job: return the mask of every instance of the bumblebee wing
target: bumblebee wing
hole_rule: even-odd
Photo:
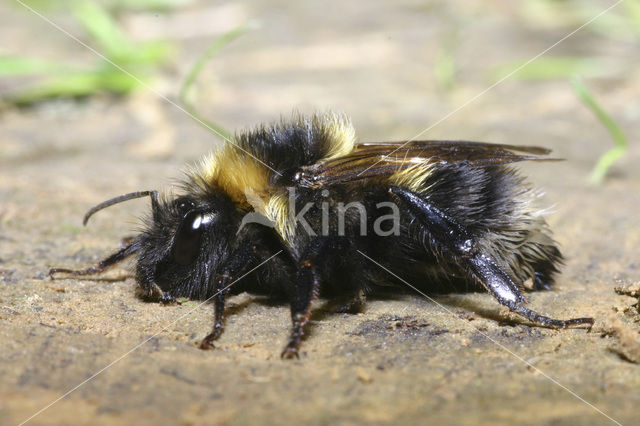
[[[308,187],[319,187],[350,182],[375,177],[388,176],[411,167],[462,163],[477,167],[488,167],[529,160],[540,161],[552,161],[557,159],[543,158],[539,156],[551,153],[548,149],[532,146],[522,146],[466,141],[431,140],[427,141],[393,142],[379,143],[358,143],[349,154],[328,160],[324,160],[312,165],[303,167],[296,177],[297,184]]]

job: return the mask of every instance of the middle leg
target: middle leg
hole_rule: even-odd
[[[346,237],[327,236],[315,238],[304,251],[298,264],[298,269],[291,300],[292,329],[289,341],[281,354],[282,358],[298,358],[300,345],[304,334],[304,328],[310,318],[313,302],[318,298],[323,280],[328,276],[332,278],[336,275],[335,271],[339,271],[338,292],[348,291],[361,307],[364,302],[364,288],[357,286],[356,282],[361,282],[361,260],[354,255],[355,251],[354,243]]]

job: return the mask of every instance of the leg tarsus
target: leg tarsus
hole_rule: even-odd
[[[222,274],[216,279],[216,283],[214,289],[218,292],[215,296],[214,313],[214,326],[212,332],[204,338],[200,345],[201,349],[207,350],[215,348],[213,342],[219,338],[224,330],[224,311],[227,291],[226,287],[231,277],[229,274]]]
[[[297,280],[291,305],[292,325],[292,329],[289,341],[287,345],[281,353],[281,358],[286,359],[299,358],[299,349],[304,333],[304,327],[309,320],[311,313],[311,309],[313,302],[318,298],[320,287],[320,279],[317,266],[312,259],[316,259],[326,246],[326,241],[321,241],[317,246],[312,248],[313,256],[310,252],[302,259],[306,259],[299,264]]]
[[[166,292],[163,292],[159,300],[163,305],[170,305],[176,302],[176,301],[175,297]]]
[[[77,270],[62,268],[51,268],[48,273],[49,277],[53,280],[55,274],[63,273],[75,276],[82,276],[98,274],[110,267],[120,262],[136,252],[138,249],[137,241],[133,240],[130,244],[118,251],[110,255],[106,258],[102,260],[96,265],[85,269]]]
[[[222,328],[219,329],[214,326],[214,330],[208,335],[204,338],[199,346],[200,349],[206,350],[210,350],[215,348],[214,343],[214,341],[218,339],[222,333]]]
[[[356,314],[362,312],[366,303],[366,296],[363,290],[359,289],[353,297],[344,304],[336,308],[334,312],[337,313]]]
[[[509,308],[536,324],[558,329],[565,329],[573,326],[588,325],[588,330],[590,331],[594,323],[594,319],[589,317],[577,318],[562,320],[552,318],[541,315],[521,305],[515,305],[515,306]]]
[[[301,263],[298,272],[298,280],[296,285],[294,297],[291,303],[291,319],[292,323],[291,334],[289,338],[289,342],[280,355],[282,359],[300,358],[299,350],[304,334],[304,327],[309,321],[311,314],[311,306],[318,297],[320,290],[320,280],[316,267],[309,258]]]
[[[233,251],[225,268],[223,273],[211,278],[213,282],[212,290],[215,298],[214,309],[214,325],[212,331],[204,338],[199,347],[202,349],[214,349],[213,342],[219,338],[224,330],[224,313],[226,296],[228,292],[228,287],[235,282],[235,277],[241,276],[243,272],[249,269],[257,260],[257,254],[254,246],[249,244],[241,244],[238,248]]]
[[[553,328],[568,328],[572,326],[588,324],[590,329],[594,322],[594,318],[578,318],[566,320],[561,320],[548,317],[531,310],[521,304],[525,302],[524,297],[518,287],[507,273],[488,257],[481,254],[478,254],[470,259],[471,270],[479,281],[492,293],[501,304],[516,312],[536,324]]]
[[[288,343],[281,353],[281,359],[293,359],[294,357],[299,360],[299,349],[304,332],[304,326],[308,320],[303,314],[296,314],[292,320],[293,323],[292,332]]]

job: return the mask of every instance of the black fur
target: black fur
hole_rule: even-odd
[[[215,323],[213,331],[203,340],[202,347],[209,349],[222,332],[225,294],[230,290],[284,295],[290,299],[293,327],[290,340],[283,353],[285,357],[297,356],[305,325],[308,321],[313,301],[320,294],[348,299],[348,308],[362,307],[364,296],[380,285],[389,285],[394,279],[369,259],[373,259],[423,291],[442,289],[441,283],[450,282],[484,286],[502,304],[539,324],[555,327],[593,323],[589,317],[563,321],[542,316],[523,307],[522,284],[530,278],[535,289],[550,288],[562,258],[543,219],[534,215],[529,208],[529,189],[512,168],[503,165],[475,166],[462,162],[440,163],[428,171],[428,177],[418,190],[392,184],[389,179],[371,179],[311,189],[297,183],[294,177],[302,167],[312,165],[326,157],[332,146],[332,133],[320,117],[297,117],[291,122],[262,127],[235,137],[240,147],[281,173],[270,175],[274,192],[295,188],[295,212],[310,206],[304,218],[314,233],[297,221],[294,236],[286,240],[272,228],[254,223],[241,227],[242,218],[248,211],[245,206],[237,206],[224,191],[196,177],[185,185],[184,195],[172,200],[152,200],[154,216],[147,220],[145,230],[137,236],[125,255],[137,252],[136,278],[145,297],[169,301],[179,297],[207,299],[215,296]],[[380,227],[387,235],[376,233],[376,222],[393,212],[392,204],[399,209],[400,215],[396,234],[389,219]],[[362,204],[364,212],[354,208],[346,210],[341,223],[340,207],[355,201]],[[277,252],[275,257],[247,276],[243,275]]]

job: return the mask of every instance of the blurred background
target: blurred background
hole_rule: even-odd
[[[44,128],[53,119],[74,123],[71,114],[79,113],[105,118],[104,109],[128,109],[129,127],[99,123],[108,142],[136,153],[136,142],[152,127],[173,128],[147,147],[157,156],[173,157],[185,152],[185,144],[197,143],[195,157],[218,139],[194,125],[182,123],[189,118],[162,96],[229,132],[260,122],[288,116],[293,109],[305,112],[332,109],[350,114],[363,140],[408,139],[434,125],[420,137],[480,139],[515,142],[524,138],[562,146],[562,155],[570,155],[573,160],[593,163],[614,143],[580,96],[575,84],[585,85],[592,96],[625,132],[640,115],[637,99],[640,26],[640,6],[637,0],[623,1],[526,66],[521,66],[616,3],[604,1],[540,0],[521,2],[480,1],[454,2],[305,2],[207,2],[172,0],[63,2],[30,0],[24,3],[8,1],[1,4],[3,45],[0,54],[0,94],[4,103],[3,127],[20,127],[11,114],[37,118]],[[3,158],[24,155],[25,143],[3,142]],[[65,147],[89,145],[86,135],[65,135]],[[569,137],[566,127],[582,119],[590,131]],[[467,104],[470,100],[508,75],[504,81]],[[114,63],[109,63],[80,43],[84,43]]]
[[[549,313],[614,318],[601,330],[608,338],[581,334],[558,358],[543,365],[555,376],[627,420],[637,415],[640,349],[634,348],[639,318],[628,297],[617,296],[613,287],[639,283],[640,211],[640,0],[422,1],[284,1],[110,0],[99,1],[7,0],[0,3],[0,302],[0,319],[4,324],[0,420],[20,421],[155,330],[156,324],[177,318],[178,312],[142,303],[133,297],[134,282],[128,277],[125,286],[107,281],[86,283],[68,279],[57,285],[43,279],[49,266],[78,266],[94,262],[139,224],[134,215],[147,210],[146,202],[132,202],[94,218],[89,231],[80,226],[82,214],[91,206],[107,198],[130,191],[166,188],[180,178],[183,166],[193,163],[237,130],[289,116],[291,112],[338,111],[351,115],[360,140],[463,139],[549,147],[564,163],[523,164],[524,173],[546,191],[544,205],[553,205],[549,220],[568,259],[557,292],[532,296]],[[77,395],[81,419],[99,417],[103,423],[117,420],[144,421],[135,413],[146,403],[157,410],[146,417],[190,423],[242,423],[267,413],[306,419],[358,423],[365,410],[370,421],[386,422],[401,418],[413,424],[427,411],[441,421],[529,421],[531,412],[495,403],[509,400],[517,407],[548,407],[542,422],[608,422],[603,416],[541,378],[531,385],[531,373],[496,347],[475,349],[507,357],[489,379],[480,371],[496,367],[460,343],[459,338],[480,344],[459,329],[446,345],[459,349],[464,374],[446,358],[435,377],[427,372],[443,347],[416,346],[415,339],[357,358],[388,367],[371,371],[366,363],[340,361],[352,335],[318,331],[305,343],[319,364],[297,368],[264,354],[277,354],[288,330],[287,308],[261,306],[226,333],[226,347],[246,355],[219,352],[204,359],[192,344],[208,327],[208,309],[158,340],[156,350],[177,346],[177,353],[157,362],[175,365],[179,359],[238,382],[227,365],[254,369],[251,377],[270,377],[280,395],[298,394],[313,385],[331,392],[316,409],[308,400],[290,406],[258,389],[237,391],[242,403],[219,395],[203,397],[192,385],[208,378],[197,373],[178,388],[159,379],[140,386],[139,376],[159,374],[154,367],[114,371],[108,383],[89,385]],[[384,321],[397,306],[419,316],[438,309],[418,299],[372,302],[366,321]],[[545,330],[519,348],[537,358],[560,343],[558,334]],[[371,382],[411,390],[409,405],[394,407],[385,391],[354,391]],[[630,330],[632,354],[618,355],[613,325],[618,320]],[[248,332],[263,320],[271,324],[274,340],[258,338],[265,331]],[[65,422],[69,406],[62,403],[49,422]],[[498,310],[487,295],[473,295],[487,311]],[[182,395],[175,400],[153,390],[165,385]],[[355,328],[363,319],[340,318],[342,329]],[[289,378],[305,367],[305,381]],[[141,367],[147,352],[131,356]],[[331,381],[326,372],[330,364],[339,378]],[[510,400],[531,393],[533,402]],[[495,320],[478,319],[489,327],[497,328]],[[464,295],[443,300],[459,305]],[[172,380],[185,372],[170,368]],[[395,364],[367,357],[396,359]],[[462,415],[460,406],[476,407]],[[208,404],[218,410],[206,416]],[[280,383],[271,373],[281,370]]]

